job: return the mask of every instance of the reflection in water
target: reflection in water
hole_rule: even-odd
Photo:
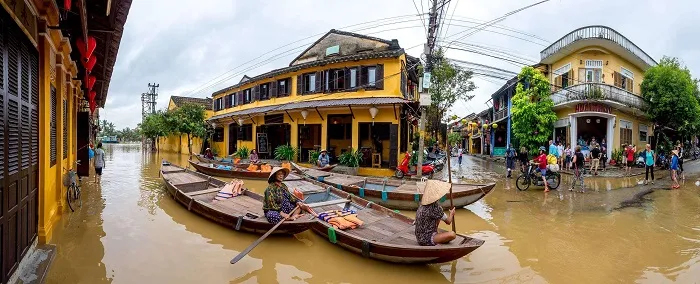
[[[94,185],[89,178],[83,181],[83,207],[73,213],[67,212],[56,225],[52,242],[60,247],[48,277],[48,283],[328,283],[366,283],[380,280],[384,283],[406,282],[411,283],[592,283],[629,282],[652,283],[668,282],[691,283],[700,275],[700,226],[698,189],[691,182],[681,190],[657,191],[647,196],[654,201],[643,203],[642,207],[615,210],[620,203],[646,188],[619,189],[636,185],[637,178],[601,179],[586,179],[587,193],[563,190],[542,194],[542,188],[532,187],[527,191],[518,191],[512,179],[504,179],[502,166],[466,157],[461,167],[453,168],[454,182],[481,182],[498,181],[496,188],[487,198],[458,211],[455,222],[459,233],[486,240],[484,246],[464,258],[445,264],[425,266],[401,266],[366,259],[348,252],[308,231],[292,237],[274,236],[265,241],[234,267],[228,263],[230,259],[259,237],[233,231],[191,213],[166,194],[158,171],[162,158],[180,165],[187,165],[187,157],[176,154],[142,154],[139,145],[105,145],[107,163],[101,185]],[[255,192],[263,192],[266,181],[246,181],[246,185]],[[561,189],[566,189],[570,178],[565,174]],[[414,212],[403,212],[414,217]]]

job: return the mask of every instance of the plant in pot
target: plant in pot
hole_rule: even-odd
[[[362,161],[363,155],[361,151],[353,149],[351,149],[339,155],[339,163],[344,166],[349,167],[349,174],[357,175],[357,169]]]
[[[275,159],[282,161],[282,166],[291,170],[291,166],[290,162],[293,161],[296,156],[297,152],[295,148],[289,145],[280,145],[275,149],[274,153]]]
[[[235,157],[234,162],[234,163],[238,164],[239,163],[241,159],[247,159],[249,156],[250,152],[248,148],[244,146],[243,146],[239,148],[238,149],[233,155]]]
[[[311,150],[313,151],[309,151],[309,158],[308,163],[312,165],[316,165],[317,162],[320,155],[320,151],[319,151]]]

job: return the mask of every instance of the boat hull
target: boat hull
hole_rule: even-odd
[[[219,177],[234,178],[253,179],[266,180],[269,176],[269,172],[254,172],[246,171],[241,169],[233,170],[228,170],[218,169],[202,165],[192,161],[189,161],[190,165],[192,165],[197,171],[207,175],[215,176]]]

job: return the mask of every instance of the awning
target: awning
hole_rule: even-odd
[[[284,104],[257,107],[236,111],[214,116],[209,119],[209,121],[232,117],[246,115],[268,114],[274,112],[279,112],[291,110],[306,109],[312,109],[318,107],[336,107],[340,106],[377,105],[397,104],[410,103],[415,103],[417,102],[397,97],[373,97],[371,98],[336,99],[324,100],[316,100],[295,102]]]

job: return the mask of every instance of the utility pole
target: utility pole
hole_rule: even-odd
[[[157,87],[158,88],[160,84],[152,83],[154,84],[148,83],[148,93],[141,93],[142,109],[142,123],[144,122],[147,116],[156,112],[156,102],[158,95]],[[146,141],[145,137],[142,137],[142,145],[146,145]],[[155,141],[152,142],[155,143]]]
[[[424,53],[426,57],[426,68],[424,74],[422,85],[423,89],[423,93],[421,93],[421,116],[419,124],[419,141],[418,160],[416,166],[416,174],[418,178],[422,178],[422,167],[424,147],[426,116],[427,109],[424,105],[430,105],[430,96],[429,92],[430,84],[431,73],[433,66],[433,55],[435,44],[437,39],[439,24],[441,15],[438,15],[438,4],[444,5],[451,0],[433,0],[431,10],[429,14],[429,21],[427,38],[427,42],[425,46]]]

